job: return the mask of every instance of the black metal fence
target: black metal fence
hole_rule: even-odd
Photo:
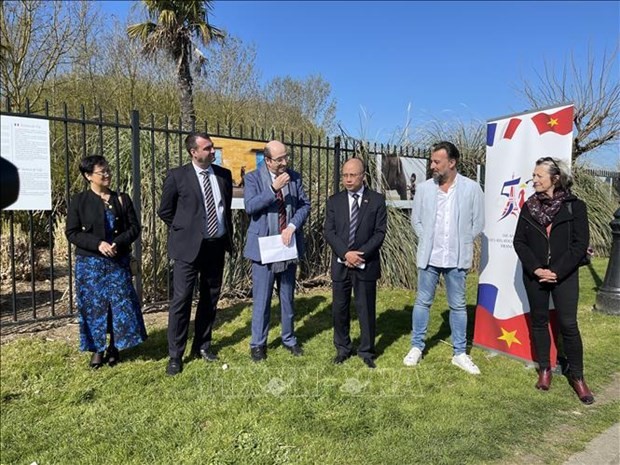
[[[122,119],[118,112],[104,116],[100,108],[89,114],[82,106],[77,117],[70,115],[65,104],[59,114],[51,114],[47,102],[41,111],[31,111],[27,103],[24,111],[11,111],[8,103],[0,115],[44,119],[50,122],[52,205],[51,211],[4,211],[0,213],[0,325],[5,326],[75,315],[73,280],[73,252],[64,235],[67,207],[73,194],[87,187],[77,168],[82,157],[95,153],[104,155],[110,163],[114,174],[114,189],[130,193],[143,228],[140,239],[134,243],[134,254],[140,262],[142,271],[135,279],[136,289],[145,305],[167,301],[171,293],[171,279],[166,247],[167,230],[156,214],[166,170],[189,161],[182,143],[188,131],[181,130],[181,122],[164,118],[157,123],[152,115],[144,121],[136,110]],[[326,198],[340,188],[340,167],[343,161],[354,156],[361,157],[367,162],[368,179],[378,190],[388,186],[375,184],[386,172],[386,166],[376,166],[393,156],[428,159],[430,153],[406,147],[379,144],[367,145],[351,139],[260,130],[255,128],[210,126],[206,121],[199,128],[217,137],[262,142],[278,138],[289,146],[291,168],[301,173],[312,207],[309,219],[304,227],[307,241],[307,257],[300,267],[301,278],[311,280],[328,271],[329,250],[321,233]],[[227,257],[224,292],[240,295],[249,293],[251,287],[248,282],[249,264],[241,257],[248,222],[245,213],[238,209],[234,215],[236,248],[232,255]],[[619,188],[620,173],[590,169],[590,174],[607,178],[611,188]]]
[[[613,171],[609,170],[597,169],[585,169],[584,171],[589,174],[602,180],[609,186],[610,194],[611,196],[611,191],[615,190],[615,192],[620,196],[620,172]]]
[[[73,281],[73,252],[64,235],[66,211],[72,195],[87,187],[77,168],[82,157],[95,153],[104,155],[110,163],[115,180],[113,189],[130,193],[143,227],[141,238],[135,242],[133,252],[141,264],[142,271],[135,279],[136,288],[144,303],[150,304],[168,300],[170,293],[170,269],[166,252],[166,229],[156,214],[165,173],[169,168],[189,162],[182,142],[188,131],[181,130],[181,121],[172,122],[166,117],[158,125],[152,115],[144,122],[137,111],[132,111],[128,118],[121,120],[118,112],[105,117],[100,109],[88,114],[82,106],[78,117],[70,115],[65,105],[60,115],[51,114],[47,102],[41,111],[31,111],[27,103],[25,111],[13,112],[8,105],[1,115],[43,119],[50,122],[52,205],[51,211],[4,211],[0,213],[0,249],[1,267],[0,324],[4,326],[75,315]],[[313,209],[305,228],[309,229],[310,246],[315,252],[314,260],[328,260],[327,248],[320,233],[326,198],[340,188],[340,163],[353,156],[366,157],[371,171],[377,154],[425,158],[427,153],[407,148],[376,144],[369,146],[347,139],[269,132],[253,128],[211,127],[206,122],[198,128],[220,138],[242,139],[263,142],[277,138],[289,146],[291,168],[301,173]],[[236,252],[230,257],[226,273],[229,284],[234,282],[234,276],[244,274],[242,252],[245,235],[245,212],[236,211]],[[307,263],[300,268],[306,278],[312,278],[318,269]]]

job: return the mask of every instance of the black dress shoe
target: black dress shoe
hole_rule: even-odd
[[[104,363],[104,353],[102,352],[94,352],[92,356],[90,361],[89,366],[94,369],[98,369],[102,367]]]
[[[339,354],[333,359],[333,363],[339,365],[343,363],[352,356],[349,354]]]
[[[257,347],[252,347],[251,350],[251,357],[254,362],[259,362],[265,360],[267,357],[266,351],[266,347],[264,346],[259,346]]]
[[[120,362],[120,355],[118,349],[114,346],[112,346],[107,349],[105,357],[109,366],[112,367],[116,365],[116,364]]]
[[[174,376],[178,374],[182,371],[183,367],[182,360],[178,358],[170,358],[167,365],[166,370],[166,374],[170,376]]]
[[[365,365],[372,369],[376,368],[376,365],[373,359],[369,357],[362,358]]]
[[[292,346],[287,346],[285,345],[284,347],[295,356],[298,357],[303,355],[303,350],[299,344],[296,344]]]
[[[195,353],[195,356],[198,357],[202,358],[204,361],[209,362],[215,362],[219,360],[219,357],[208,349],[201,349]]]

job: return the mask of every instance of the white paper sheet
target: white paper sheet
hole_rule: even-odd
[[[362,263],[358,265],[357,264],[356,268],[361,269],[365,269],[365,263]],[[346,262],[342,260],[339,258],[337,258],[337,262],[341,264],[345,265]]]
[[[293,260],[298,258],[298,255],[295,240],[295,235],[293,234],[291,241],[288,247],[283,244],[281,235],[268,236],[264,237],[259,237],[259,247],[262,264],[266,264],[288,260]]]

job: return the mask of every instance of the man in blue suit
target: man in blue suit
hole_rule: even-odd
[[[281,309],[282,339],[284,347],[296,356],[301,356],[303,352],[294,334],[294,295],[297,259],[267,264],[262,264],[258,238],[282,234],[283,244],[289,245],[294,235],[299,259],[302,255],[304,242],[302,229],[310,210],[310,203],[304,191],[300,174],[287,168],[288,157],[287,147],[279,141],[271,141],[265,146],[264,153],[265,163],[246,175],[244,179],[245,184],[244,195],[245,209],[251,220],[248,230],[244,256],[252,261],[253,301],[251,351],[251,357],[256,363],[266,359],[266,347],[270,317],[270,305],[274,282],[278,282],[278,290]]]

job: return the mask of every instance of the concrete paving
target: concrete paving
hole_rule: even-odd
[[[592,440],[587,446],[585,450],[575,454],[566,461],[563,465],[620,465],[620,423],[617,423]]]

